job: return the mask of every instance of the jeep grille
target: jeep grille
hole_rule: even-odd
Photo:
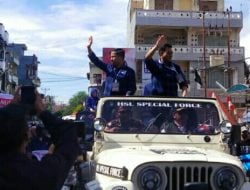
[[[209,182],[213,168],[210,166],[197,166],[193,167],[183,164],[184,165],[181,164],[177,166],[168,166],[165,168],[165,172],[168,180],[168,184],[167,185],[166,190],[181,190],[183,189],[185,184],[187,183],[194,182],[202,182],[210,184],[209,183]]]
[[[138,186],[138,180],[139,176],[138,175],[141,170],[147,167],[155,166],[161,170],[164,178],[167,179],[167,184],[166,182],[165,190],[184,190],[184,185],[187,183],[198,182],[207,183],[209,186],[209,190],[213,189],[212,188],[211,183],[213,173],[216,169],[226,165],[226,164],[213,163],[201,162],[177,162],[165,163],[159,162],[161,163],[150,163],[144,164],[140,166],[135,169],[132,175],[132,180],[135,185],[137,189],[141,189]]]

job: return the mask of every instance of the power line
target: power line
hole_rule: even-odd
[[[87,78],[85,77],[74,77],[68,78],[64,77],[58,78],[60,77],[55,78],[45,77],[43,77],[43,79],[50,80],[79,80],[77,79],[81,80]]]
[[[47,80],[42,80],[42,82],[50,83],[55,82],[70,82],[84,80],[89,80],[86,78],[83,78],[79,79],[68,79],[54,80],[49,80],[45,81]]]
[[[76,76],[64,75],[60,74],[52,73],[47,72],[39,71],[39,73],[42,73],[55,76],[64,77],[78,78],[84,78],[80,76]]]
[[[47,72],[40,72],[48,75],[56,76],[54,78],[48,77],[49,78],[45,77],[46,78],[42,79],[42,82],[47,83],[63,82],[70,82],[84,80],[88,80],[87,77],[73,76],[65,75]]]

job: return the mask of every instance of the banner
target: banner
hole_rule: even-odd
[[[0,93],[0,108],[4,107],[5,106],[10,103],[10,102],[13,98],[13,95],[9,94],[6,94]]]

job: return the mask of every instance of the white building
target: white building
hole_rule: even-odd
[[[240,47],[240,32],[243,26],[243,17],[242,12],[234,12],[230,7],[227,11],[224,5],[224,0],[134,0],[130,0],[128,7],[128,20],[127,22],[128,48],[135,48],[137,81],[142,92],[143,86],[150,81],[151,74],[147,70],[143,62],[144,55],[152,46],[160,34],[164,34],[167,38],[167,42],[173,45],[173,60],[180,65],[190,83],[189,96],[203,96],[207,90],[221,91],[216,82],[217,81],[227,88],[235,84],[244,83],[244,68],[243,64],[244,56],[244,47]],[[202,78],[203,84],[203,89],[194,80],[194,69],[198,70]],[[155,56],[156,60],[158,58],[156,54]]]

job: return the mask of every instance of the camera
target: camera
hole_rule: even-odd
[[[21,89],[21,103],[23,104],[30,105],[34,105],[36,98],[35,90],[35,86],[22,86]]]

